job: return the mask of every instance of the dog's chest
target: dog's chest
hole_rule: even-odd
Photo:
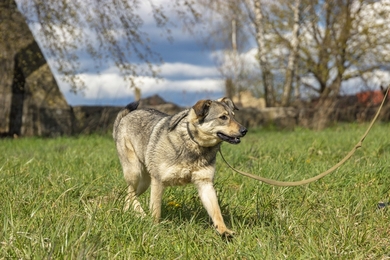
[[[146,161],[146,165],[151,176],[162,182],[166,186],[184,185],[195,181],[199,179],[212,180],[214,176],[214,169],[216,154],[219,147],[201,148],[195,143],[189,139],[182,138],[181,133],[179,134],[180,138],[173,138],[178,136],[172,132],[168,138],[162,139],[158,142],[158,145],[154,145],[153,149],[147,153]]]
[[[160,165],[158,172],[156,177],[162,181],[165,186],[172,186],[183,185],[188,184],[200,179],[206,179],[211,181],[214,177],[214,166],[208,162],[203,160],[192,162],[191,163],[187,162],[182,162],[177,164],[173,164],[165,163]]]

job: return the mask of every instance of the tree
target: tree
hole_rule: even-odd
[[[384,1],[380,2],[345,0],[341,1],[317,1],[305,3],[307,7],[302,20],[299,53],[299,60],[302,71],[299,76],[313,79],[304,82],[305,87],[319,94],[323,98],[339,94],[342,81],[363,76],[367,73],[379,69],[384,69],[388,67],[389,59],[389,27],[384,16],[384,12],[390,5]],[[276,30],[276,41],[286,46],[283,34]]]
[[[283,90],[281,101],[281,106],[288,106],[290,102],[292,90],[293,88],[294,74],[296,70],[297,63],[297,59],[299,48],[300,19],[301,5],[301,0],[295,0],[294,4],[292,7],[294,15],[294,22],[290,44],[290,48],[289,46],[290,51],[287,65],[284,85]]]
[[[260,0],[254,0],[254,23],[256,31],[256,40],[258,47],[258,56],[261,72],[262,70],[262,76],[264,93],[266,104],[266,106],[274,106],[275,101],[273,84],[273,80],[271,71],[267,55],[264,24],[263,11],[262,5]]]
[[[106,65],[108,60],[112,60],[124,78],[129,82],[130,86],[135,86],[134,77],[144,73],[156,77],[158,72],[152,63],[162,61],[161,57],[151,49],[149,36],[142,31],[143,19],[137,12],[141,6],[141,0],[106,0],[102,1],[84,0],[65,1],[49,0],[17,0],[19,8],[26,18],[26,22],[32,26],[39,26],[39,41],[45,49],[46,58],[51,60],[56,69],[71,86],[72,91],[76,92],[86,86],[77,75],[79,71],[87,70],[80,62],[80,55],[86,53],[95,60],[94,69],[99,70]],[[169,19],[165,16],[163,7],[150,2],[153,12],[153,16],[157,26],[162,29],[168,38],[170,34],[166,25]]]
[[[228,52],[223,60],[233,64],[240,64],[241,70],[233,69],[240,77],[235,77],[234,84],[236,86],[257,84],[257,88],[255,92],[263,94],[266,101],[266,106],[275,106],[278,102],[278,90],[276,86],[275,75],[275,65],[273,64],[275,60],[270,50],[273,46],[270,43],[269,39],[271,27],[270,24],[270,17],[264,16],[265,10],[268,14],[270,10],[274,11],[278,8],[271,8],[272,4],[268,2],[265,4],[259,0],[225,1],[213,0],[199,0],[192,3],[190,9],[196,18],[196,21],[200,21],[209,24],[205,32],[201,32],[208,41],[217,39],[221,42],[229,42],[228,37],[232,31],[230,28],[226,28],[230,21],[235,21],[238,34],[245,37],[238,37],[241,42],[241,49],[237,50],[235,56]],[[279,1],[275,5],[285,2],[289,8],[295,12],[295,24],[290,23],[289,27],[294,28],[294,35],[292,39],[288,41],[292,48],[289,63],[289,68],[286,72],[287,81],[284,88],[287,93],[283,94],[284,100],[284,105],[288,105],[290,95],[292,87],[297,54],[298,50],[298,42],[300,15],[300,0],[296,0],[294,5],[290,5],[287,1]],[[257,52],[256,57],[258,62],[257,69],[253,70],[253,67],[248,69],[247,60],[236,58],[245,56],[242,52],[248,51],[248,47],[254,43],[257,45]],[[233,63],[231,56],[235,57]],[[222,73],[225,77],[227,73]],[[245,78],[249,78],[249,83]],[[230,82],[230,76],[227,76]],[[260,90],[259,84],[262,86]],[[200,20],[199,16],[203,17]]]
[[[333,111],[334,100],[340,93],[342,82],[356,78],[365,79],[377,71],[388,69],[390,58],[390,28],[388,24],[389,20],[385,10],[389,10],[390,6],[388,1],[381,1],[377,2],[358,0],[343,0],[341,1],[318,1],[311,5],[306,18],[303,33],[305,40],[301,43],[299,57],[300,61],[305,68],[305,73],[299,76],[313,79],[311,83],[305,80],[305,86],[319,95],[318,110],[313,121],[317,122],[314,128],[321,129],[327,125],[329,116]]]
[[[256,45],[263,91],[268,105],[278,105],[287,106],[291,100],[291,93],[294,88],[302,93],[304,98],[315,96],[319,99],[314,124],[315,128],[322,129],[326,124],[334,104],[335,98],[340,94],[343,83],[353,80],[362,82],[366,82],[380,71],[387,71],[390,63],[390,19],[387,14],[390,10],[390,2],[386,0],[377,1],[369,0],[296,0],[292,2],[285,0],[270,1],[258,0],[242,0],[228,6],[234,9],[237,24],[249,24],[250,26],[239,26],[239,33],[249,36],[246,41]],[[222,24],[227,24],[232,18],[232,10],[224,8],[215,8],[223,1],[199,0],[192,5],[191,10],[200,5],[200,10],[206,6],[210,12],[223,20]],[[199,19],[200,14],[207,17],[209,13],[197,10],[197,20],[208,22],[207,32],[216,31],[230,35],[229,31],[221,30],[218,23],[212,23],[207,19]]]
[[[230,97],[234,95],[239,95],[240,91],[249,89],[254,90],[255,94],[259,94],[258,84],[258,80],[257,76],[261,71],[254,72],[251,64],[246,63],[246,59],[243,55],[250,45],[252,34],[250,27],[251,22],[246,9],[242,1],[232,0],[213,0],[181,1],[177,0],[175,4],[174,8],[178,13],[185,28],[203,44],[208,48],[214,52],[214,58],[218,69],[225,80],[226,95]]]

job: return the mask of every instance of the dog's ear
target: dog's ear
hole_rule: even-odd
[[[199,118],[203,118],[208,114],[210,106],[212,102],[211,100],[201,100],[197,102],[192,108],[195,112],[196,116]]]
[[[169,131],[170,131],[174,130],[181,120],[187,116],[189,111],[188,110],[184,110],[186,111],[183,111],[173,116],[169,123],[168,130]]]
[[[224,97],[217,100],[218,101],[224,103],[233,111],[235,110],[239,110],[236,106],[232,100],[226,97]]]

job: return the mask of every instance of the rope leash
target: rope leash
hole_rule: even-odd
[[[231,165],[227,162],[222,153],[221,149],[219,149],[220,154],[223,160],[228,166],[230,168],[234,171],[244,176],[266,183],[271,185],[284,187],[297,186],[308,184],[320,179],[331,173],[342,165],[354,154],[357,149],[361,147],[363,142],[370,131],[373,125],[377,119],[382,109],[388,95],[390,87],[388,87],[381,104],[375,116],[372,120],[369,126],[366,131],[355,146],[352,149],[343,159],[329,169],[321,173],[314,177],[305,180],[289,182],[279,181],[271,179],[266,178],[236,169]]]

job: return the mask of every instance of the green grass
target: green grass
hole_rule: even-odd
[[[234,173],[218,158],[215,184],[223,214],[228,226],[237,232],[235,238],[230,241],[222,240],[215,232],[193,186],[173,187],[166,190],[163,200],[162,222],[156,226],[150,217],[140,219],[131,212],[122,212],[124,196],[126,187],[113,141],[110,136],[97,135],[48,139],[32,138],[0,139],[0,219],[2,226],[0,233],[0,259],[178,259],[390,259],[390,206],[378,210],[378,202],[390,202],[390,149],[389,124],[382,123],[375,125],[363,145],[349,161],[338,170],[321,180],[307,186],[287,188],[274,187],[260,183]],[[352,148],[364,132],[367,125],[349,124],[337,126],[318,133],[300,128],[292,132],[282,132],[252,129],[238,146],[224,144],[222,148],[227,159],[237,168],[267,177],[292,181],[313,176],[332,166]],[[149,191],[140,197],[144,208],[148,208]]]

